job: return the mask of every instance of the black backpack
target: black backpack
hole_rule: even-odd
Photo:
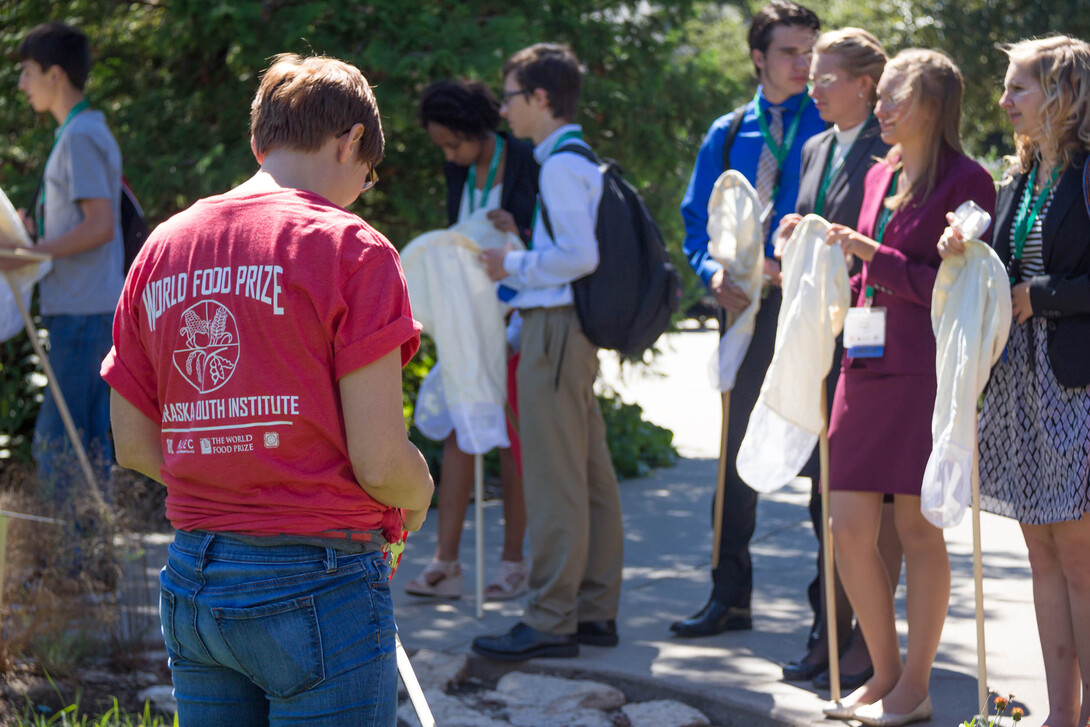
[[[143,245],[150,232],[144,213],[140,204],[127,181],[123,177],[122,182],[120,211],[121,227],[124,249],[124,263],[123,271],[126,276],[137,254]]]
[[[681,295],[681,279],[667,252],[660,229],[637,192],[623,177],[623,172],[613,160],[602,161],[589,149],[577,143],[560,147],[554,152],[570,152],[580,155],[598,166],[603,176],[602,194],[599,204],[595,231],[599,252],[599,264],[595,271],[572,282],[575,309],[586,337],[596,346],[617,351],[626,356],[638,357],[657,340],[669,325],[671,316],[678,308]],[[552,226],[543,203],[541,207],[542,220],[549,236],[553,237]]]
[[[748,103],[740,106],[733,110],[733,113],[724,142],[722,158],[723,170],[724,172],[731,169],[730,158],[730,154],[735,140],[740,130]]]
[[[143,245],[150,232],[142,207],[128,183],[123,176],[121,187],[121,202],[119,210],[124,251],[123,274],[127,274],[137,254]],[[37,200],[41,198],[44,179],[38,183],[33,199]]]

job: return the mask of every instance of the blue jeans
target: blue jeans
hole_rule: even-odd
[[[109,403],[109,387],[99,374],[101,363],[111,348],[113,313],[96,315],[64,315],[42,316],[42,323],[49,333],[49,360],[100,487],[105,490],[113,454],[110,438]],[[51,388],[47,386],[36,424],[32,447],[40,483],[51,492],[57,505],[65,504],[73,492],[85,490],[86,483],[69,440]]]
[[[255,546],[213,533],[177,531],[161,575],[160,613],[178,707],[179,726],[244,727],[263,725],[369,725],[392,727],[396,724],[397,697],[396,634],[389,583],[390,571],[380,552],[348,555],[326,548],[305,545]]]

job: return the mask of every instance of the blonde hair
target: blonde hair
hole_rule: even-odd
[[[960,134],[961,106],[964,85],[960,71],[952,60],[941,52],[924,49],[908,49],[897,54],[885,67],[884,74],[904,74],[905,82],[902,86],[902,99],[930,113],[931,118],[925,129],[925,147],[927,151],[924,166],[918,179],[908,185],[904,192],[893,196],[886,202],[889,208],[896,210],[912,202],[921,203],[929,197],[937,185],[939,157],[944,148],[962,154]],[[885,158],[886,163],[896,168],[900,167],[901,144],[897,144],[890,149]]]
[[[873,108],[877,99],[876,87],[888,60],[888,56],[875,36],[866,30],[853,27],[841,28],[821,34],[814,47],[814,54],[836,55],[839,59],[841,68],[853,78],[868,76],[873,80],[869,102]]]
[[[1037,139],[1015,133],[1016,155],[1006,157],[1009,172],[1028,173],[1039,156],[1055,159],[1060,169],[1066,168],[1078,152],[1090,149],[1090,44],[1069,36],[1057,35],[1048,37],[1024,40],[1002,48],[1010,60],[1029,61],[1033,75],[1040,85],[1045,99],[1040,111],[1041,128]]]
[[[377,103],[370,87],[361,72],[355,67],[342,61],[326,57],[304,57],[294,54],[282,54],[275,57],[265,73],[251,106],[251,132],[257,151],[263,154],[277,147],[287,147],[304,151],[316,151],[331,137],[342,135],[358,122],[365,126],[358,153],[361,161],[375,165],[384,155],[384,139]]]

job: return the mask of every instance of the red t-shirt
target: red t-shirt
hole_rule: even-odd
[[[175,527],[263,535],[343,536],[345,530],[395,529],[399,513],[372,500],[357,483],[349,459],[337,380],[399,348],[403,366],[418,349],[420,327],[413,319],[398,256],[391,244],[363,220],[313,193],[288,189],[247,195],[229,194],[201,200],[156,228],[132,267],[116,312],[113,333],[114,346],[102,364],[102,375],[112,388],[160,426],[167,516]]]

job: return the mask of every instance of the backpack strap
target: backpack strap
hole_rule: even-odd
[[[732,116],[724,142],[722,158],[723,166],[723,171],[731,170],[730,157],[730,153],[743,121],[748,102],[738,107],[732,112]]]
[[[549,156],[559,153],[566,152],[577,154],[599,167],[602,165],[602,161],[586,144],[568,143],[554,150]],[[540,195],[539,190],[539,207],[542,221],[548,236],[555,241],[549,216],[543,199]]]

